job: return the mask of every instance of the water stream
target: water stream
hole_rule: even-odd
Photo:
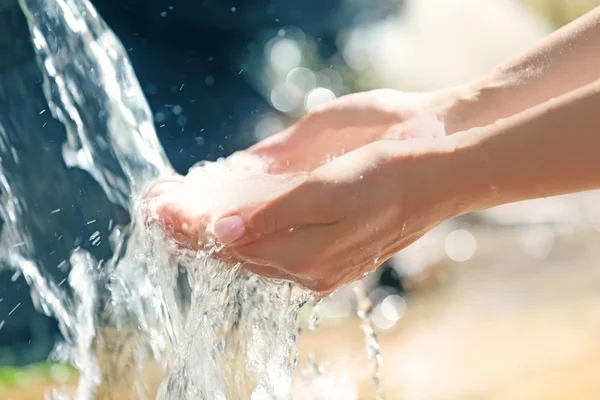
[[[151,379],[161,377],[158,399],[290,399],[291,375],[295,362],[298,309],[311,298],[310,293],[288,282],[273,282],[240,270],[238,265],[225,264],[213,257],[211,251],[185,252],[176,247],[145,217],[154,204],[139,200],[143,190],[155,177],[173,172],[154,131],[151,113],[123,47],[87,0],[18,0],[27,21],[39,69],[17,72],[0,86],[0,164],[1,214],[4,224],[0,241],[2,263],[23,275],[30,286],[36,307],[58,320],[64,339],[54,350],[51,358],[74,366],[79,372],[79,382],[75,391],[66,387],[54,389],[48,396],[52,399],[133,398],[144,399],[152,397]],[[368,308],[360,307],[376,382],[380,356],[375,338],[367,322]],[[197,166],[196,174],[215,174],[237,174],[236,167],[222,162]],[[215,188],[205,187],[202,193],[208,204],[217,204],[224,195]],[[31,78],[41,73],[44,102],[38,101],[39,82]],[[61,123],[63,134],[51,134],[47,127]],[[43,244],[52,249],[49,257],[42,257]]]

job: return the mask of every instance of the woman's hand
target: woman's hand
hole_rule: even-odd
[[[243,152],[260,157],[267,163],[269,172],[275,173],[305,171],[311,171],[342,155],[370,143],[380,140],[399,140],[415,138],[428,138],[444,136],[446,132],[443,120],[454,98],[450,92],[421,93],[405,93],[389,89],[376,90],[348,95],[330,102],[312,111],[298,122],[287,129],[263,141]]]
[[[218,221],[187,208],[177,199],[186,194],[168,196],[159,204],[159,215],[173,225],[188,227],[189,236],[174,236],[192,248],[206,231],[227,247],[225,254],[245,263],[246,268],[263,275],[292,280],[315,291],[327,293],[342,285],[362,278],[394,254],[458,211],[445,179],[447,156],[452,149],[442,149],[435,139],[402,142],[394,141],[382,141],[367,145],[344,155],[306,174],[299,174],[276,184],[282,189],[273,195],[245,204],[220,215]],[[272,179],[282,179],[277,175],[271,175]],[[179,190],[185,190],[185,185],[180,185]]]

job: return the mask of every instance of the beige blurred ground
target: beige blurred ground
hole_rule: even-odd
[[[468,262],[451,266],[444,283],[413,294],[408,299],[407,313],[394,330],[380,335],[384,364],[382,372],[382,382],[387,399],[428,400],[514,399],[556,400],[561,399],[580,400],[600,398],[600,267],[600,233],[591,232],[563,235],[556,239],[554,247],[545,261],[526,256],[518,250],[517,239],[512,230],[488,229],[478,233],[478,254]],[[360,379],[360,399],[373,398],[365,367],[366,362],[357,323],[353,322],[337,327],[325,328],[300,340],[304,348],[312,347],[320,360],[334,360],[328,369],[345,385]]]
[[[599,398],[600,388],[600,250],[600,233],[593,231],[563,234],[557,238],[547,259],[541,260],[528,256],[518,250],[517,237],[512,229],[480,228],[475,231],[478,241],[477,254],[467,262],[450,265],[442,282],[413,293],[408,297],[407,313],[393,331],[379,334],[384,360],[382,383],[387,400],[563,400],[594,400]],[[312,382],[310,399],[352,399],[353,387],[358,386],[359,399],[374,399],[372,385],[368,375],[363,339],[356,319],[351,319],[341,324],[325,326],[301,336],[301,368],[308,350],[313,351],[325,370],[323,378]],[[8,400],[42,399],[44,383],[32,383],[28,388],[0,393],[0,398]],[[298,387],[305,389],[310,388],[310,383],[301,383]]]

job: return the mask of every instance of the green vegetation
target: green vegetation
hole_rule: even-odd
[[[35,364],[24,367],[20,367],[0,366],[0,388],[7,388],[17,386],[24,386],[33,381],[54,381],[60,383],[65,382],[71,379],[75,376],[76,372],[72,367],[62,364],[46,362],[46,363]]]

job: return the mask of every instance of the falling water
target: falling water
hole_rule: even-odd
[[[0,214],[4,222],[1,239],[3,264],[15,269],[27,279],[37,308],[57,319],[65,341],[56,346],[52,358],[75,366],[80,374],[77,390],[58,388],[48,395],[53,399],[150,398],[153,378],[161,381],[158,399],[289,399],[292,371],[295,366],[296,324],[298,309],[311,298],[308,292],[290,283],[270,281],[241,270],[238,265],[216,260],[211,249],[195,252],[183,251],[152,223],[153,201],[140,201],[141,193],[154,178],[174,173],[154,132],[151,113],[121,44],[87,0],[18,0],[27,21],[37,61],[37,68],[24,68],[0,83],[0,187],[2,191]],[[216,179],[241,173],[235,165],[220,161],[195,167],[193,174]],[[203,197],[214,204],[225,196],[215,188],[204,187]],[[50,258],[41,249],[52,236]],[[27,54],[27,45],[16,43],[14,48]],[[72,233],[79,230],[87,241]]]
[[[367,356],[376,396],[376,400],[383,400],[383,396],[380,381],[380,369],[382,362],[382,357],[380,351],[380,347],[373,326],[370,316],[372,309],[372,302],[369,297],[363,282],[353,282],[353,289],[356,295],[357,301],[357,314],[361,321],[361,329],[365,337]]]

